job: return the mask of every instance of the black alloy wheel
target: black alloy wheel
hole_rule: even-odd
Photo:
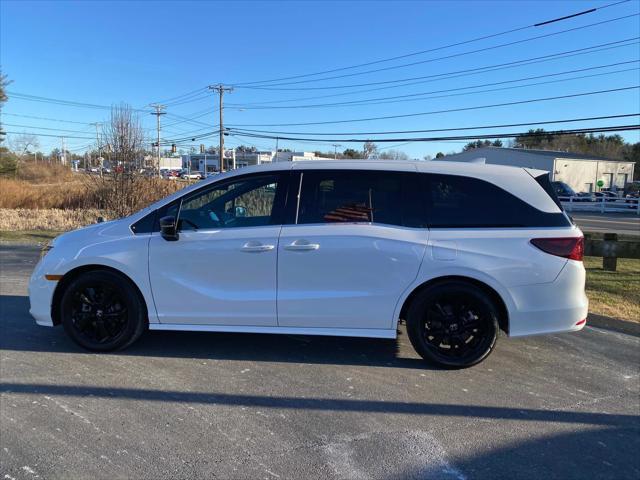
[[[488,356],[495,346],[498,331],[497,310],[491,298],[482,290],[464,282],[447,282],[430,288],[420,293],[410,306],[407,321],[407,328],[410,339],[417,352],[424,358],[446,367],[464,368],[477,364]]]
[[[76,343],[85,348],[96,351],[108,351],[126,347],[138,338],[146,326],[147,322],[144,305],[135,287],[126,279],[115,272],[100,270],[81,274],[68,285],[63,295],[61,303],[61,319],[66,332]]]

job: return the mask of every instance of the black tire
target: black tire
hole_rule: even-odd
[[[451,281],[437,284],[418,293],[409,307],[406,320],[408,336],[414,348],[424,359],[441,366],[452,368],[466,368],[477,364],[482,361],[491,353],[495,346],[499,329],[498,318],[498,310],[492,299],[481,289],[471,284],[460,281]]]
[[[61,321],[65,331],[75,343],[88,350],[102,352],[111,351],[125,348],[137,340],[147,327],[146,308],[144,302],[136,288],[129,280],[117,273],[106,270],[97,270],[81,274],[67,285],[61,299],[60,307]]]

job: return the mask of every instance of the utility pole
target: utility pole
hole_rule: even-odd
[[[151,104],[150,106],[156,110],[155,112],[150,112],[157,117],[157,170],[158,176],[161,177],[160,166],[160,133],[161,129],[160,124],[160,116],[166,114],[166,112],[161,111],[167,108],[163,105],[159,104]]]
[[[63,135],[61,138],[61,145],[62,149],[61,158],[61,163],[64,165],[66,165],[66,154],[65,149],[66,151],[65,142],[65,138]]]
[[[232,87],[226,87],[222,84],[217,85],[211,85],[208,87],[210,90],[214,90],[218,92],[219,98],[219,149],[220,169],[221,173],[225,171],[224,166],[224,137],[223,114],[223,96],[225,91],[228,92],[234,91]]]
[[[332,144],[333,147],[334,145],[334,160],[338,159],[337,158],[337,148],[343,146],[339,144]]]
[[[93,122],[95,123],[91,123],[91,125],[95,126],[96,134],[96,147],[98,150],[98,159],[100,170],[100,174],[102,177],[102,163],[100,160],[101,156],[102,158],[101,149],[101,144],[99,138],[99,127],[103,124],[99,122]]]

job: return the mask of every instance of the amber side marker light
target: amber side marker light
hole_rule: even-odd
[[[63,275],[57,275],[49,274],[45,274],[45,279],[47,280],[54,281],[58,281],[62,279]]]

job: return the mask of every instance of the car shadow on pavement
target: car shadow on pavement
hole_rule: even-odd
[[[524,422],[552,422],[570,424],[611,426],[635,430],[637,435],[640,424],[640,417],[632,414],[614,414],[603,412],[585,412],[577,410],[559,410],[455,404],[342,398],[323,398],[224,393],[201,391],[168,390],[106,386],[5,382],[0,384],[0,393],[23,395],[35,394],[56,396],[109,398],[149,402],[170,402],[174,403],[259,408],[265,409],[348,412],[440,416],[498,420],[510,420]]]
[[[488,450],[484,449],[467,457],[452,459],[453,468],[447,465],[449,472],[437,471],[433,466],[425,464],[387,476],[388,480],[436,478],[454,478],[493,479],[499,478],[512,479],[582,479],[587,478],[610,479],[640,479],[640,458],[637,454],[640,442],[637,429],[620,427],[583,430],[551,435],[535,436],[531,439]]]
[[[631,335],[636,337],[640,337],[640,323],[637,323],[629,321],[625,321],[601,315],[590,313],[588,317],[587,324],[590,326],[620,333]]]
[[[125,350],[113,353],[119,355],[145,356],[274,362],[320,364],[378,366],[409,369],[440,369],[425,362],[414,353],[402,328],[397,340],[364,338],[228,333],[158,331],[148,331],[134,344]],[[87,353],[68,338],[61,327],[50,328],[38,326],[28,313],[28,296],[0,296],[0,348],[8,350],[44,352]],[[408,345],[400,355],[400,348],[403,343]]]

